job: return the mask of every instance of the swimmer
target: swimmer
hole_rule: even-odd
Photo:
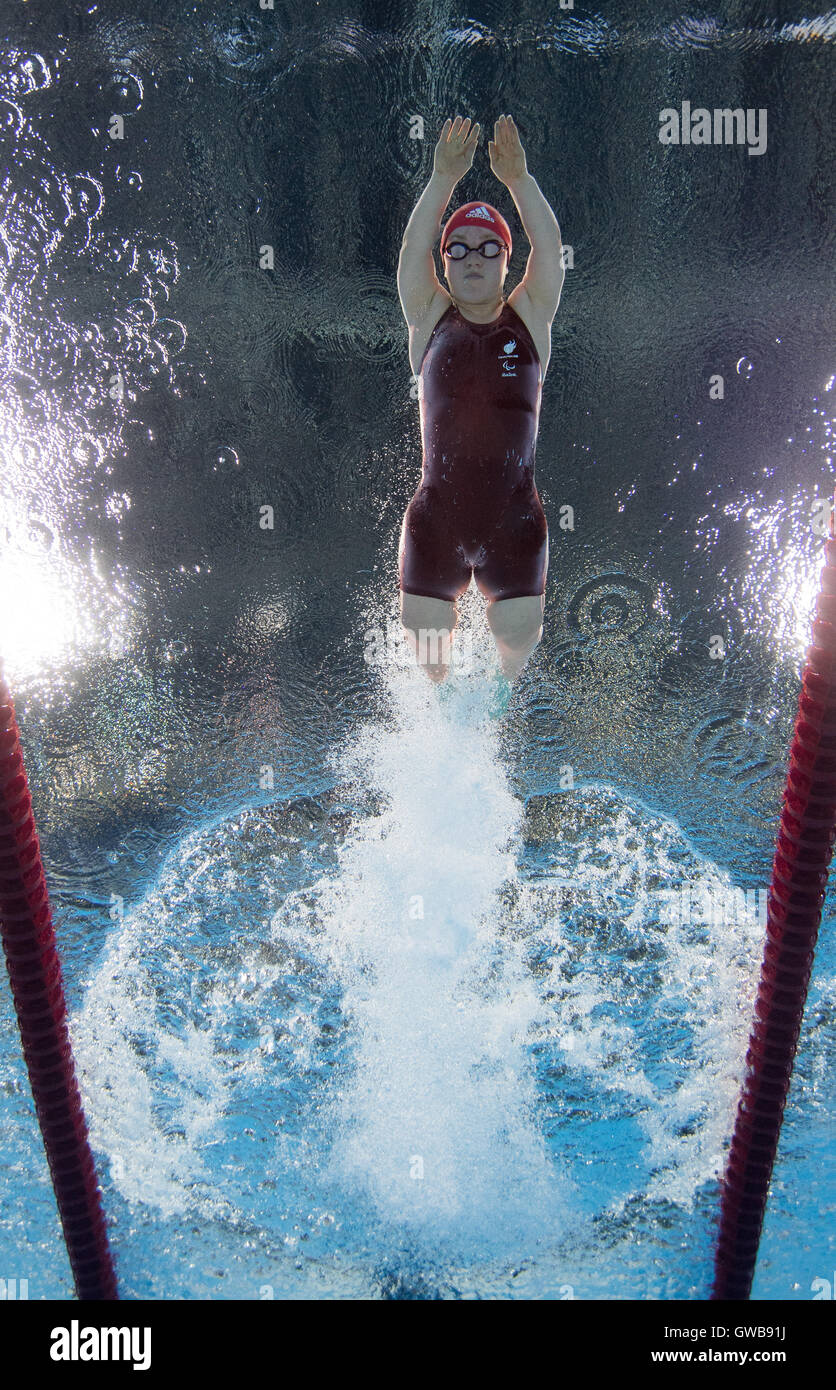
[[[458,620],[457,601],[473,579],[487,601],[486,616],[496,644],[507,692],[542,637],[548,552],[548,524],[533,480],[542,385],[551,352],[551,330],[565,277],[558,220],[527,168],[525,154],[513,118],[501,115],[488,146],[492,171],[512,195],[531,248],[522,280],[506,298],[503,290],[512,248],[511,231],[498,209],[480,200],[463,205],[446,221],[439,245],[449,292],[438,279],[432,249],[454,188],[472,164],[480,126],[458,116],[445,121],[435,150],[433,174],[406,225],[398,267],[398,292],[409,331],[409,358],[418,383],[423,455],[421,482],[406,510],[399,540],[400,618],[420,666],[435,683],[448,675],[452,636]]]

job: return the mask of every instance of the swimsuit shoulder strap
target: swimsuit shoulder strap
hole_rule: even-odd
[[[530,331],[522,318],[513,306],[506,300],[504,304],[501,317],[507,313],[509,313],[513,316],[526,332],[530,335]]]
[[[519,330],[528,339],[537,359],[540,364],[540,354],[530,329],[515,308],[506,301],[504,306],[503,315],[507,309],[513,315],[517,325],[519,325]]]

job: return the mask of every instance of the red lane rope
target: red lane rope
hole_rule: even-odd
[[[12,699],[7,684],[0,673],[0,930],[28,1072],[78,1298],[118,1300],[116,1277],[106,1232],[104,1216],[69,1040],[61,964],[58,956],[45,878]]]
[[[813,643],[807,651],[767,905],[766,941],[746,1060],[747,1068],[724,1178],[712,1300],[746,1300],[750,1295],[768,1191],[804,1010],[836,829],[836,542],[832,517],[812,632]]]

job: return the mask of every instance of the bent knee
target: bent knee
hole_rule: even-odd
[[[541,621],[537,627],[524,634],[518,639],[516,643],[519,647],[531,651],[541,642],[543,635],[543,625]]]
[[[457,613],[455,603],[401,591],[400,613],[402,625],[415,632],[423,630],[444,630],[451,631],[457,624]]]
[[[450,664],[453,635],[458,616],[455,603],[401,592],[401,622],[408,635],[418,661],[434,679],[443,679]]]
[[[517,643],[528,641],[535,645],[541,640],[543,632],[544,599],[540,596],[528,596],[520,599],[496,600],[487,606],[486,614],[489,625],[494,635],[505,641]]]

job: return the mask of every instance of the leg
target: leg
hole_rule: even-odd
[[[419,663],[434,682],[443,681],[448,674],[452,634],[458,620],[456,600],[471,584],[471,568],[465,561],[446,513],[446,509],[434,488],[421,486],[407,508],[402,527],[399,550],[399,569],[401,620]],[[425,593],[410,593],[409,589],[423,590]]]
[[[442,682],[449,672],[450,650],[453,632],[457,624],[458,618],[456,603],[400,591],[401,620],[419,663],[433,682]]]
[[[486,617],[496,643],[504,675],[510,682],[516,678],[541,638],[548,564],[548,524],[534,485],[512,496],[487,546],[483,564],[473,572],[477,585],[487,600]]]
[[[486,617],[497,646],[503,671],[508,680],[514,680],[519,674],[528,658],[542,637],[545,595],[535,595],[488,602],[486,609]]]

